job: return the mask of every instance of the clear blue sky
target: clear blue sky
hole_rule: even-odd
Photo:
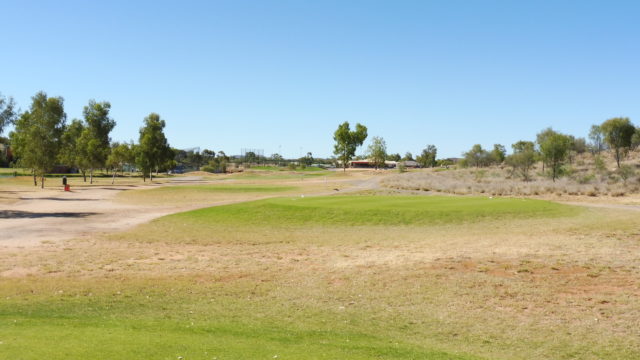
[[[127,1],[3,1],[0,5],[1,14],[0,93],[13,96],[24,110],[33,94],[42,89],[52,96],[64,96],[69,119],[81,116],[82,107],[91,99],[110,101],[117,126],[112,135],[113,140],[136,140],[143,117],[157,111],[167,122],[166,134],[172,146],[180,148],[199,146],[237,155],[242,147],[263,148],[266,155],[280,151],[291,158],[309,150],[319,157],[332,154],[332,133],[340,122],[364,123],[370,134],[385,137],[389,152],[418,152],[427,144],[436,144],[440,157],[457,156],[476,142],[488,147],[495,143],[510,144],[521,139],[531,139],[545,126],[584,137],[590,125],[621,114],[640,125],[640,2],[636,1],[354,1]]]

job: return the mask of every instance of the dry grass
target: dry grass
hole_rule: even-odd
[[[356,329],[406,343],[495,358],[529,359],[568,358],[635,358],[639,353],[640,286],[638,213],[594,208],[571,218],[515,220],[506,219],[483,223],[424,227],[335,227],[284,229],[258,234],[272,241],[250,242],[217,242],[206,245],[169,242],[138,242],[140,234],[134,230],[112,239],[103,237],[85,241],[69,241],[63,246],[48,244],[28,252],[17,249],[3,252],[0,257],[0,274],[7,280],[15,279],[37,290],[39,281],[47,281],[49,289],[76,292],[73,284],[94,283],[93,287],[117,279],[128,279],[120,285],[109,285],[109,298],[118,291],[136,296],[135,279],[144,279],[175,288],[183,281],[194,285],[178,300],[197,313],[206,309],[205,304],[192,303],[209,286],[216,286],[216,297],[223,293],[233,304],[233,316],[244,319],[252,312],[268,314],[279,308],[281,322],[293,321],[297,327],[325,320],[343,322],[329,327]],[[190,236],[182,231],[166,237],[178,238]],[[255,299],[248,305],[241,305],[248,298]],[[2,296],[14,296],[4,288]]]
[[[500,167],[456,169],[426,169],[393,176],[386,179],[382,182],[383,186],[393,189],[442,192],[459,195],[480,194],[495,196],[548,196],[546,195],[593,197],[600,196],[619,197],[627,195],[640,193],[640,175],[638,155],[634,154],[624,163],[636,169],[636,174],[626,180],[621,179],[610,155],[603,155],[606,160],[607,168],[600,171],[595,170],[594,158],[588,154],[574,160],[573,164],[566,167],[567,174],[554,182],[548,177],[541,173],[542,167],[540,163],[531,171],[531,181],[523,181],[511,168],[504,166]]]

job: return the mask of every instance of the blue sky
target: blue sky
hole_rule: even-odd
[[[136,140],[144,116],[157,111],[167,122],[166,134],[172,146],[182,148],[198,146],[235,154],[242,148],[263,148],[267,155],[278,151],[291,158],[310,151],[317,156],[332,155],[332,133],[342,121],[367,125],[370,136],[383,136],[390,152],[418,152],[427,144],[436,144],[440,157],[458,156],[476,142],[488,147],[497,142],[508,146],[519,139],[534,139],[536,132],[546,127],[584,137],[590,125],[615,116],[627,116],[640,125],[640,1],[355,1],[232,1],[1,1],[0,93],[13,96],[24,110],[33,94],[42,89],[52,96],[64,96],[69,119],[81,116],[82,107],[91,99],[110,101],[117,126],[111,136],[115,140]]]

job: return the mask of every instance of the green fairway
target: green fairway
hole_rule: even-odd
[[[578,210],[576,208],[546,201],[526,199],[463,197],[392,196],[330,196],[326,197],[288,198],[277,198],[232,205],[202,209],[173,215],[169,218],[205,223],[243,225],[241,224],[280,226],[303,225],[383,225],[387,226],[408,225],[435,225],[492,220],[507,219],[542,218],[574,215]]]
[[[289,308],[268,293],[275,291],[272,285],[266,284],[259,286],[244,282],[220,286],[212,279],[207,282],[170,279],[120,281],[116,279],[104,279],[97,286],[95,282],[81,281],[74,284],[62,281],[32,282],[27,286],[13,283],[0,285],[0,292],[5,296],[9,284],[13,293],[17,287],[25,292],[17,296],[6,298],[0,305],[0,353],[3,359],[105,359],[124,358],[147,359],[327,359],[480,359],[476,357],[453,354],[406,342],[357,326],[367,322],[365,314],[345,314],[335,309],[321,309],[316,306],[299,306]]]

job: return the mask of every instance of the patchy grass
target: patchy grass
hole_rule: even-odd
[[[124,202],[153,205],[174,204],[185,204],[183,205],[202,203],[221,201],[235,201],[248,200],[258,196],[282,194],[297,192],[300,188],[296,186],[291,186],[264,184],[237,184],[232,183],[228,184],[179,185],[175,186],[164,186],[156,188],[148,189],[126,191],[117,195],[118,200]]]
[[[240,359],[636,359],[640,357],[640,335],[637,325],[640,314],[640,271],[637,266],[639,249],[637,212],[607,209],[583,210],[542,201],[461,197],[339,196],[313,198],[295,196],[256,201],[169,216],[122,234],[29,249],[0,252],[0,358],[39,359],[43,358]],[[239,193],[217,192],[232,199]],[[261,192],[246,192],[258,198]]]

